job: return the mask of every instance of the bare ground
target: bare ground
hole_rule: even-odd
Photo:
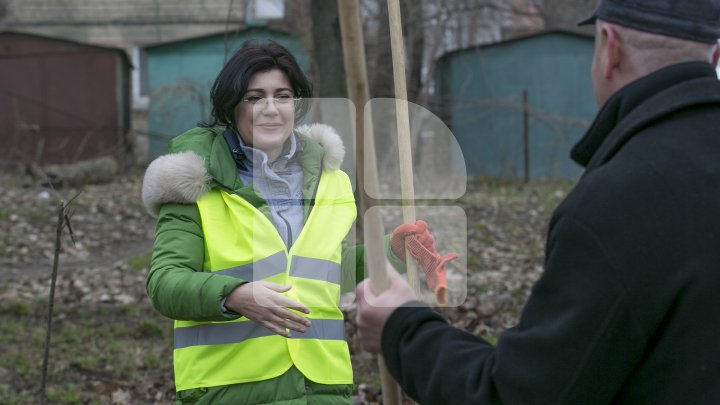
[[[149,303],[144,290],[144,281],[148,270],[154,222],[144,211],[139,200],[141,175],[139,171],[126,174],[110,184],[89,185],[81,189],[48,190],[19,175],[0,175],[0,300],[0,346],[4,347],[0,360],[0,403],[17,404],[37,403],[45,335],[58,201],[74,199],[71,205],[72,239],[67,228],[63,234],[50,350],[47,393],[51,403],[130,404],[166,404],[174,402],[174,387],[172,382],[171,321],[157,314]],[[450,241],[440,248],[460,251],[464,256],[450,271],[449,279],[457,306],[439,309],[454,325],[493,341],[507,328],[513,325],[532,285],[541,271],[545,231],[552,209],[568,190],[569,183],[541,183],[525,185],[509,182],[477,182],[459,202],[467,218],[467,239],[457,237],[457,232],[436,228],[438,239]],[[345,306],[347,335],[353,358],[357,389],[354,399],[357,404],[382,404],[376,357],[362,351],[356,341],[354,319],[355,307],[349,295]]]

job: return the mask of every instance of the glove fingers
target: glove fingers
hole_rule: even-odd
[[[455,252],[451,252],[453,253],[449,253],[442,257],[442,265],[458,258],[459,256],[459,254]]]
[[[393,237],[399,236],[400,237],[405,237],[405,236],[413,234],[418,233],[418,227],[414,224],[402,224],[400,225],[394,229],[393,233]]]
[[[399,259],[404,262],[405,260],[405,249],[407,241],[407,237],[417,233],[417,226],[414,224],[402,224],[394,229],[390,241],[390,246],[393,253]]]
[[[433,290],[435,295],[436,304],[439,306],[446,306],[448,303],[448,286],[447,282],[446,273],[443,267],[440,267],[436,273],[436,284]]]
[[[421,244],[430,250],[432,251],[436,250],[434,248],[435,243],[434,242],[434,237],[428,232],[422,232],[424,233],[419,233],[415,235],[415,236]]]

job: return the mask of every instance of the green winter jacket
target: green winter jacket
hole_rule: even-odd
[[[146,285],[147,292],[154,306],[161,314],[172,319],[196,321],[225,321],[235,319],[240,315],[223,311],[220,302],[233,290],[247,281],[225,275],[203,272],[204,244],[200,215],[195,201],[211,188],[218,187],[242,197],[272,220],[266,201],[256,193],[252,185],[242,184],[237,173],[237,167],[223,136],[224,128],[195,128],[170,141],[169,154],[158,158],[147,169],[143,183],[142,198],[147,209],[157,220],[151,266]],[[303,191],[304,219],[310,214],[310,202],[316,189],[322,167],[338,168],[342,160],[342,142],[332,128],[318,124],[295,131],[302,146],[299,162],[303,169]],[[349,246],[343,243],[341,268],[343,292],[351,291],[357,282],[365,277],[364,249],[362,245]],[[240,384],[223,390],[227,403],[273,403],[274,399],[261,396],[251,400],[247,397],[248,393],[273,392],[277,389],[261,389],[256,386],[266,382],[259,382],[249,391],[249,384]],[[386,250],[388,258],[395,267],[404,270],[404,263],[392,254],[386,237]],[[204,390],[192,393],[178,392],[178,400],[189,397],[194,402]],[[338,386],[336,391],[342,398],[346,395],[348,387]],[[236,402],[231,398],[243,398],[242,402]],[[269,379],[268,384],[278,384]],[[301,397],[298,402],[287,403],[304,403]],[[210,392],[218,392],[215,386]]]

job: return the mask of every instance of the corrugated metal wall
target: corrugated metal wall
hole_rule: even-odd
[[[524,140],[523,93],[527,91],[528,105],[528,130],[529,178],[577,178],[582,169],[569,159],[570,149],[585,132],[597,110],[590,77],[590,69],[593,52],[593,39],[582,35],[560,32],[548,32],[542,34],[477,48],[453,52],[440,59],[436,77],[437,92],[435,101],[441,114],[461,145],[470,177],[484,176],[506,178],[523,178],[525,173]]]
[[[0,149],[0,165],[17,165],[32,162],[41,164],[56,163],[69,163],[101,156],[119,156],[125,151],[126,145],[125,135],[129,125],[129,67],[122,51],[95,47],[31,35],[3,32],[0,36],[0,138],[5,146]]]

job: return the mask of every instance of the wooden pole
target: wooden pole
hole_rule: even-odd
[[[387,289],[386,262],[383,241],[384,231],[379,209],[368,210],[377,204],[367,195],[378,196],[378,179],[372,122],[369,109],[362,114],[369,98],[369,93],[363,37],[358,0],[338,0],[338,6],[340,25],[342,35],[344,60],[349,99],[354,103],[357,110],[356,119],[356,136],[358,177],[364,221],[364,241],[367,260],[366,265],[371,281],[371,286],[374,292],[378,293]],[[387,370],[383,358],[379,356],[378,363],[381,379],[384,405],[401,405],[401,389]]]
[[[388,0],[388,10],[390,30],[396,105],[397,132],[400,170],[402,210],[404,223],[414,224],[416,220],[414,201],[414,184],[412,166],[411,140],[407,96],[407,89],[405,71],[405,55],[402,31],[402,25],[399,0]],[[407,251],[406,258],[408,282],[419,297],[420,291],[420,284],[415,261]]]
[[[362,110],[369,99],[369,93],[362,30],[360,22],[359,5],[358,0],[338,0],[340,23],[342,33],[344,58],[349,99],[354,103],[357,110],[356,119],[356,138],[365,142],[355,141],[358,145],[358,162],[359,187],[365,189],[360,193],[364,200],[362,209],[367,210],[377,205],[375,200],[367,195],[378,195],[378,179],[374,141],[370,117],[365,117]],[[370,265],[368,269],[374,292],[384,291],[387,287],[384,247],[382,239],[384,232],[382,221],[379,215],[371,215],[371,219],[365,218],[365,248]],[[378,210],[371,210],[370,214],[377,213]]]

